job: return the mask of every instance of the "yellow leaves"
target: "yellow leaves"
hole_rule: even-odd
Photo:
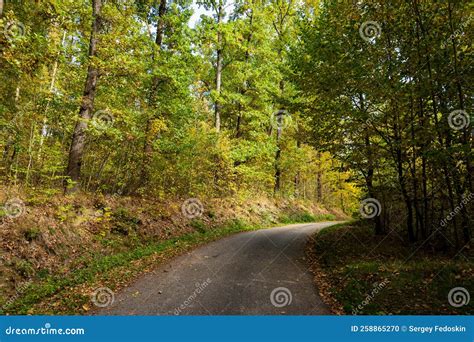
[[[155,118],[151,120],[150,120],[148,124],[146,136],[147,141],[150,146],[156,139],[160,138],[162,133],[168,131],[168,127],[164,118]]]
[[[150,134],[155,137],[160,133],[168,131],[168,128],[166,122],[163,118],[156,118],[158,119],[153,119],[150,126]]]

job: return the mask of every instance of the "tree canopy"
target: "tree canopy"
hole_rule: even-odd
[[[467,1],[449,2],[409,1],[405,2],[289,0],[190,1],[186,0],[48,0],[31,2],[0,1],[0,67],[1,183],[7,186],[46,187],[66,192],[83,191],[149,196],[163,199],[170,197],[209,196],[216,197],[261,195],[310,199],[350,214],[359,210],[374,221],[375,234],[385,234],[396,228],[409,242],[423,241],[430,236],[442,249],[462,245],[472,238],[472,83],[472,5]],[[193,27],[189,21],[198,5],[207,11]],[[458,213],[446,222],[442,221],[450,211]]]

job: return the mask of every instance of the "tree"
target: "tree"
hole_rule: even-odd
[[[88,51],[89,62],[82,100],[81,106],[79,112],[79,118],[76,123],[73,134],[70,148],[67,168],[66,173],[70,180],[74,183],[72,187],[66,187],[67,191],[75,191],[79,188],[78,183],[80,182],[82,161],[83,161],[84,148],[86,141],[86,130],[94,108],[94,103],[99,72],[98,68],[94,63],[94,58],[97,54],[97,50],[98,36],[101,30],[102,22],[101,14],[102,4],[102,0],[92,0],[92,14],[93,18],[89,44],[89,53]]]

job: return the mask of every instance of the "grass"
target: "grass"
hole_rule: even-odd
[[[284,224],[299,223],[314,222],[327,221],[331,221],[336,219],[335,215],[331,214],[324,214],[314,215],[308,212],[296,212],[289,215],[280,216],[279,221]]]
[[[314,263],[312,268],[316,275],[317,282],[325,298],[334,307],[335,312],[347,314],[422,314],[474,314],[473,302],[458,308],[451,306],[448,301],[448,292],[455,287],[463,287],[473,294],[474,289],[474,259],[467,253],[454,257],[407,246],[397,234],[386,236],[374,236],[371,227],[363,224],[342,224],[324,229],[315,235],[311,248],[311,255]]]
[[[85,313],[92,309],[90,305],[91,295],[95,288],[106,286],[116,291],[144,272],[148,271],[156,267],[156,265],[197,246],[234,233],[259,229],[260,226],[250,225],[240,220],[236,219],[227,222],[223,227],[211,229],[206,229],[200,220],[191,223],[197,231],[180,237],[159,242],[136,246],[127,251],[105,256],[99,254],[86,257],[76,263],[83,266],[67,274],[52,274],[44,273],[36,275],[32,282],[18,290],[16,295],[4,304],[0,313],[5,314],[78,314]]]

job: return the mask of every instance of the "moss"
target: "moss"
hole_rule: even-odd
[[[29,242],[39,239],[40,235],[41,237],[41,232],[39,228],[33,227],[31,228],[27,228],[23,231],[23,235],[25,239]]]

